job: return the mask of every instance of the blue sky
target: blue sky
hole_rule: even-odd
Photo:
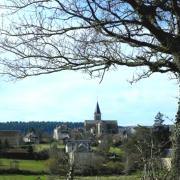
[[[139,124],[144,125],[152,125],[156,114],[160,111],[173,120],[177,110],[177,106],[178,86],[176,81],[169,79],[168,75],[163,74],[153,74],[150,78],[142,80],[132,85],[127,80],[131,80],[134,71],[126,68],[119,68],[119,70],[107,72],[101,84],[99,84],[100,78],[91,79],[88,75],[78,72],[72,72],[68,71],[47,75],[37,76],[14,82],[9,81],[5,81],[5,78],[1,78],[0,89],[0,122],[5,121],[83,121],[86,119],[92,119],[96,103],[98,99],[102,114],[102,118],[105,120],[117,120],[119,125],[135,125]],[[165,120],[166,125],[173,122],[170,120]]]
[[[98,99],[102,114],[102,118],[105,120],[117,120],[119,125],[134,125],[138,124],[145,125],[152,125],[153,123],[154,117],[159,111],[163,113],[171,119],[174,119],[177,109],[178,86],[176,80],[170,80],[167,75],[155,74],[151,77],[147,79],[144,79],[132,85],[128,82],[132,77],[133,71],[126,68],[119,68],[119,70],[107,72],[101,84],[99,84],[100,79],[96,78],[92,79],[86,74],[78,72],[67,71],[48,75],[37,76],[14,82],[1,80],[0,91],[0,97],[1,101],[0,106],[0,121],[79,121],[83,121],[86,119],[92,119],[97,99]],[[165,120],[166,124],[172,123],[171,120]]]

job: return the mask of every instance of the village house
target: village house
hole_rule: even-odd
[[[56,127],[53,132],[53,138],[58,141],[64,141],[70,138],[69,135],[69,131],[67,126],[66,125],[62,125],[57,127]]]
[[[136,126],[130,126],[122,127],[122,126],[118,128],[119,134],[121,138],[122,139],[126,139],[130,136],[136,133]]]
[[[0,139],[1,143],[8,143],[9,146],[19,146],[21,143],[22,139],[20,131],[14,130],[0,130]]]
[[[93,164],[91,160],[92,160],[95,156],[94,152],[91,151],[90,141],[88,140],[69,140],[66,142],[65,151],[69,156],[70,164],[72,164],[74,167],[74,171],[75,169],[76,173],[82,173],[85,167],[86,169],[87,167],[88,166],[92,166]]]
[[[97,167],[104,162],[105,162],[105,158],[101,155],[95,152],[91,149],[91,141],[89,140],[70,140],[72,141],[67,141],[66,148],[66,153],[68,153],[69,158],[71,166],[74,168],[74,172],[80,174],[82,174],[92,169]]]
[[[91,148],[90,147],[90,141],[88,140],[69,140],[66,142],[65,151],[66,153],[77,152],[75,153],[80,152],[84,152],[82,153],[86,152],[90,152]]]
[[[37,136],[33,131],[28,133],[24,136],[23,140],[26,144],[27,143],[39,144],[40,141],[38,136]]]

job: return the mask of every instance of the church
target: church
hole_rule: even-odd
[[[101,113],[99,105],[99,103],[97,102],[94,114],[94,120],[85,120],[84,125],[85,131],[88,132],[89,132],[97,136],[98,137],[100,137],[104,135],[110,134],[114,134],[118,133],[118,125],[116,120],[102,120],[101,117]]]

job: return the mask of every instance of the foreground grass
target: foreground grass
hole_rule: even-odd
[[[0,175],[0,180],[48,180],[46,176],[30,176],[16,175]]]
[[[66,179],[64,177],[52,176],[27,176],[15,175],[9,176],[11,175],[1,175],[0,178],[0,180],[62,180]],[[139,180],[141,179],[136,176],[94,176],[90,177],[75,177],[75,180]],[[40,179],[37,178],[41,177],[40,178]]]
[[[34,143],[33,148],[35,152],[40,152],[41,151],[50,149],[51,145],[52,144],[35,144]]]
[[[80,177],[76,179],[79,180],[140,180],[140,178],[136,176],[105,176],[97,177],[99,176],[96,176],[92,177]]]
[[[47,161],[43,160],[15,160],[17,163],[16,162],[18,169],[23,170],[27,170],[36,172],[43,171],[48,171]],[[10,159],[0,159],[0,168],[3,169],[8,169],[12,168],[12,163],[13,165],[14,160]]]

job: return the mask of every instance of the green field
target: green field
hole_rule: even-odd
[[[80,177],[76,179],[79,180],[139,180],[141,179],[135,176],[103,176],[99,177],[95,176],[93,177]]]
[[[50,149],[51,145],[52,144],[35,144],[33,145],[34,149],[35,152],[39,152],[45,150]]]
[[[110,147],[109,153],[110,151],[110,153],[114,153],[119,156],[125,155],[124,154],[124,152],[122,151],[123,150],[117,147]]]
[[[66,179],[64,177],[52,176],[27,176],[15,175],[9,176],[11,175],[1,175],[0,178],[0,180],[62,180]],[[139,180],[141,179],[135,176],[103,176],[99,177],[95,176],[93,177],[75,177],[75,180]],[[40,177],[40,179],[37,178]]]
[[[19,168],[17,169],[23,170],[27,170],[37,172],[44,171],[48,171],[47,161],[43,160],[15,160],[18,163],[15,163],[13,162],[15,161],[11,159],[0,159],[0,168],[3,169],[8,169],[12,168],[12,165],[14,168],[14,164]]]
[[[53,146],[53,142],[52,144],[35,144],[33,145],[35,153],[36,152],[38,152],[49,149]],[[57,147],[60,148],[64,148],[65,146],[61,144],[56,143]]]
[[[0,175],[0,180],[47,180],[49,179],[45,176],[30,176],[16,175]],[[37,178],[41,177],[40,178],[40,179]]]

